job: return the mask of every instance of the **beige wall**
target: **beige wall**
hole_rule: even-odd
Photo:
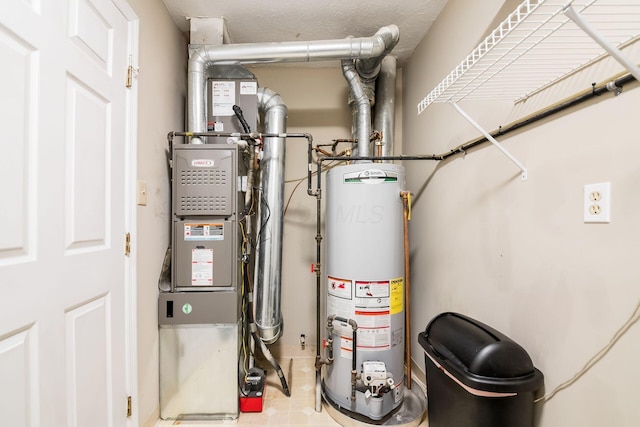
[[[166,154],[167,144],[166,135],[171,130],[183,130],[186,87],[187,42],[170,17],[161,0],[127,0],[140,19],[139,40],[138,114],[138,179],[145,181],[147,185],[148,200],[146,206],[139,206],[137,210],[137,230],[134,243],[137,253],[137,319],[138,397],[137,401],[138,419],[141,426],[154,425],[158,418],[158,344],[157,321],[157,284],[165,252],[169,242],[170,217],[169,196],[169,181]]]
[[[609,341],[638,305],[640,272],[635,266],[640,248],[638,216],[640,201],[637,190],[640,174],[636,158],[640,154],[635,119],[640,98],[640,89],[633,83],[618,97],[609,94],[499,140],[529,169],[529,179],[522,183],[518,170],[499,151],[490,145],[443,163],[409,165],[408,182],[416,196],[411,225],[413,360],[423,368],[424,356],[416,336],[437,313],[455,310],[476,318],[509,335],[528,351],[537,367],[544,373],[547,393],[574,375]],[[416,104],[473,49],[492,26],[503,2],[496,0],[477,2],[451,0],[404,70],[404,154],[441,153],[480,135],[447,104],[434,104],[417,117]],[[640,330],[636,324],[614,346],[603,359],[572,385],[544,404],[540,426],[631,426],[637,424],[637,383],[640,373],[637,357],[640,352]],[[612,184],[612,222],[608,224],[583,224],[583,185],[608,181]],[[506,102],[460,102],[462,106],[485,128],[493,130],[522,114]],[[600,78],[580,77],[581,90]]]

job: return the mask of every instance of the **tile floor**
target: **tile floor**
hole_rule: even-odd
[[[315,379],[314,356],[293,356],[279,362],[283,371],[287,377],[291,396],[287,397],[283,394],[278,376],[268,363],[261,362],[259,366],[268,367],[267,383],[262,412],[250,413],[241,413],[237,420],[213,421],[159,421],[155,427],[171,427],[175,426],[192,427],[204,427],[225,425],[246,426],[302,426],[333,427],[342,425],[332,418],[325,407],[320,413],[315,411]],[[366,426],[367,424],[351,421],[342,421],[344,425]],[[419,427],[428,426],[428,422],[424,419]]]

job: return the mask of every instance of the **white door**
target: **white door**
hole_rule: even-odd
[[[131,169],[127,162],[130,147],[128,118],[133,114],[125,85],[131,24],[130,9],[120,10],[121,0],[1,0],[0,9],[0,426],[53,426],[94,427],[127,425],[126,407],[129,390],[128,304],[127,258],[124,253],[129,207],[127,189]]]

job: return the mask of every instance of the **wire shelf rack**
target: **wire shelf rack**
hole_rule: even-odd
[[[609,54],[616,55],[603,46],[602,39],[617,51],[640,38],[640,0],[576,0],[572,1],[546,0],[525,0],[502,23],[417,105],[418,114],[422,113],[432,102],[457,102],[464,99],[506,99],[516,101],[527,97],[578,69]],[[640,77],[640,71],[635,64],[628,64],[627,69],[635,67],[635,71]],[[591,29],[591,33],[581,25],[580,21],[587,22]]]

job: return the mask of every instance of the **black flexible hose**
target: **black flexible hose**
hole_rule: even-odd
[[[232,108],[236,116],[240,122],[243,128],[244,132],[249,133],[251,132],[250,127],[245,119],[241,108],[237,105],[233,105]]]
[[[261,350],[264,356],[270,363],[276,371],[279,377],[285,396],[290,397],[290,393],[285,376],[280,366],[276,360],[268,349],[265,343],[261,340],[256,331],[252,331],[252,335],[255,342],[259,344]],[[256,327],[252,322],[252,330]]]
[[[237,105],[233,105],[232,108],[241,125],[242,126],[245,133],[251,133],[251,129],[244,116],[243,113],[242,108]],[[256,143],[255,139],[253,138],[249,138],[248,140],[251,144],[249,145],[255,145]]]
[[[277,373],[281,383],[284,395],[290,397],[291,394],[284,374],[282,369],[265,344],[258,335],[253,316],[253,302],[252,293],[250,292],[248,275],[246,271],[246,263],[243,263],[242,267],[244,272],[243,277],[243,284],[245,288],[245,294],[248,298],[247,311],[247,317],[251,334],[256,345],[260,347],[261,352]]]

